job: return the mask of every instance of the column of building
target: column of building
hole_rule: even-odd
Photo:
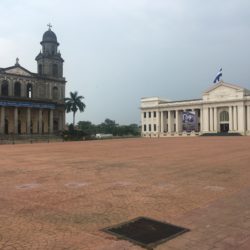
[[[168,133],[171,133],[172,131],[172,117],[171,113],[172,113],[169,109],[168,114]]]
[[[229,106],[229,131],[233,131],[234,126],[233,125],[233,110],[232,106]]]
[[[53,131],[53,118],[54,120],[53,115],[53,109],[51,109],[49,113],[50,113],[49,126],[49,131],[52,135]]]
[[[5,133],[5,107],[2,106],[1,109],[1,116],[0,121],[1,119],[0,133],[3,134]]]
[[[247,129],[249,135],[250,132],[250,105],[248,105],[247,108]]]
[[[237,116],[238,122],[238,131],[241,133],[245,134],[246,126],[245,127],[246,123],[245,118],[246,117],[245,108],[244,104],[240,105],[238,105],[238,118]]]
[[[233,123],[234,131],[238,131],[238,113],[237,106],[233,106]]]

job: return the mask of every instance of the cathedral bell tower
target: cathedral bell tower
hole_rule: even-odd
[[[51,29],[52,25],[48,24],[48,29],[43,35],[42,41],[40,43],[42,46],[42,50],[37,56],[35,59],[37,63],[38,74],[42,76],[48,77],[59,78],[63,78],[63,63],[64,61],[59,51],[58,50],[59,42],[58,44],[56,35]]]

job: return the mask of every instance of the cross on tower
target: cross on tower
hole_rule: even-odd
[[[14,65],[18,66],[19,64],[19,58],[17,56],[16,60],[16,64]]]
[[[47,25],[49,28],[50,31],[52,26],[50,23]]]

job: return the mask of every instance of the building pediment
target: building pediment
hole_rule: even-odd
[[[226,83],[222,82],[219,82],[206,91],[203,95],[203,100],[208,101],[219,101],[224,100],[241,99],[244,97],[245,93],[245,89],[236,85]]]
[[[16,75],[25,76],[33,76],[31,75],[33,74],[24,68],[20,66],[15,66],[11,67],[4,69],[4,73],[12,74]]]

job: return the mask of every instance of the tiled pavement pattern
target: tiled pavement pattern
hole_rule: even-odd
[[[0,145],[0,180],[0,250],[86,250],[90,249],[105,250],[138,250],[142,248],[99,231],[99,229],[126,221],[139,216],[145,216],[179,225],[192,230],[155,248],[159,250],[194,249],[200,250],[213,249],[250,249],[250,137],[201,137],[195,138],[133,139],[42,144],[20,145]]]

